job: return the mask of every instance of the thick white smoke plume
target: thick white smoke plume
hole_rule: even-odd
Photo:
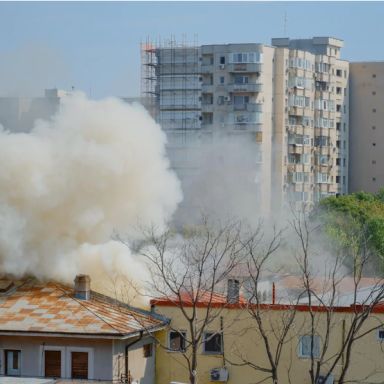
[[[153,225],[163,229],[181,200],[179,181],[169,167],[165,152],[166,138],[160,128],[140,106],[132,106],[113,98],[100,101],[91,101],[81,94],[76,94],[63,100],[59,111],[51,121],[38,121],[30,134],[15,134],[2,130],[0,136],[0,272],[18,275],[30,274],[40,277],[72,281],[76,273],[87,273],[91,275],[118,271],[140,279],[141,267],[125,246],[111,239],[112,233],[133,234],[137,225]]]

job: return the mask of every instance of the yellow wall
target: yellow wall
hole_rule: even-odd
[[[235,309],[225,309],[219,314],[223,316],[224,326],[224,350],[225,358],[233,363],[240,363],[239,351],[248,359],[261,366],[268,367],[265,350],[262,343],[254,322],[245,310]],[[355,343],[351,367],[348,378],[355,383],[361,382],[378,383],[384,383],[384,354],[382,346],[377,337],[377,331],[376,330]],[[298,312],[282,354],[279,372],[280,374],[279,383],[283,384],[291,382],[295,384],[305,384],[310,382],[309,370],[310,364],[310,359],[298,357],[298,341],[300,335],[309,334],[310,325],[308,312]],[[159,336],[161,343],[157,346],[156,357],[156,384],[168,384],[172,381],[188,383],[188,371],[185,359],[180,352],[167,352],[160,344],[167,345],[167,332],[163,331]],[[264,373],[256,371],[249,367],[237,366],[227,361],[226,365],[229,372],[228,384],[242,384],[255,383],[266,377]],[[209,373],[211,369],[223,366],[223,355],[205,355],[200,345],[198,360],[198,384],[211,383]],[[332,354],[340,350],[343,334],[343,321],[347,330],[350,318],[349,314],[337,313],[333,315],[332,332],[328,357],[332,362]],[[276,330],[281,329],[281,321],[288,312],[274,310],[270,310],[263,313],[263,319],[269,333],[270,340],[274,340],[272,328]],[[173,329],[187,330],[187,325],[177,308],[167,307],[157,307],[156,311],[172,319],[171,325]],[[325,314],[316,314],[317,332],[320,337],[324,337]],[[364,329],[383,323],[384,314],[376,314],[371,316]],[[220,327],[220,316],[206,329],[210,331],[218,331]],[[336,381],[340,372],[340,365],[334,372]],[[271,383],[272,379],[264,382]]]

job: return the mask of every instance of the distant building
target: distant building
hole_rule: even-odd
[[[350,192],[364,191],[375,193],[384,186],[384,99],[384,62],[358,62],[350,64],[350,88],[351,92],[350,101],[350,170],[349,174],[350,184],[349,186]]]
[[[56,113],[59,107],[61,99],[69,94],[68,92],[56,89],[46,89],[44,97],[27,97],[0,97],[0,124],[6,129],[12,132],[28,132],[33,129],[34,124],[37,119],[48,119]]]
[[[323,197],[348,193],[349,77],[349,62],[340,59],[341,40],[329,37],[315,37],[311,39],[291,40],[287,38],[272,39],[272,46],[251,43],[192,46],[173,43],[157,46],[149,43],[142,45],[142,95],[149,110],[168,135],[168,150],[172,165],[181,179],[186,190],[189,179],[199,172],[198,165],[199,148],[206,143],[214,143],[223,138],[240,142],[251,144],[254,155],[251,162],[244,164],[245,174],[255,185],[255,201],[265,213],[289,203],[298,206],[315,203]]]
[[[91,291],[89,276],[80,275],[76,277],[74,288],[55,282],[42,283],[32,279],[20,281],[0,279],[0,382],[2,376],[27,377],[42,377],[68,379],[95,380],[109,382],[128,382],[128,379],[145,384],[155,384],[155,350],[152,335],[166,326],[167,321],[163,318],[142,310],[133,308],[112,298]]]

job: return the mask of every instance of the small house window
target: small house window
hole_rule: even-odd
[[[317,359],[320,355],[320,340],[319,336],[315,335],[313,337],[313,348],[311,348],[312,346],[312,336],[310,335],[305,335],[300,337],[299,342],[299,357],[310,358],[311,356],[311,350],[313,350],[313,357]]]
[[[379,341],[384,341],[384,328],[379,328],[377,334]]]
[[[169,334],[169,350],[174,351],[184,352],[186,349],[185,342],[186,336],[186,332],[182,331],[171,331]]]
[[[204,352],[207,353],[222,353],[222,334],[220,333],[206,332],[204,336]]]
[[[150,343],[151,344],[147,344],[143,345],[143,356],[144,358],[148,358],[152,356],[152,344]]]

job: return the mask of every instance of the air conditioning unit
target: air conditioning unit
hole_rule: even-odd
[[[222,70],[225,69],[225,64],[220,64],[219,68]]]
[[[320,375],[317,380],[316,383],[317,384],[333,384],[334,382],[334,380],[333,375],[329,375],[327,379],[325,380],[326,375]]]
[[[231,97],[229,96],[227,96],[223,99],[227,102],[230,102],[231,101]]]
[[[228,370],[225,368],[215,368],[210,370],[210,381],[215,381],[224,382],[228,380]]]

